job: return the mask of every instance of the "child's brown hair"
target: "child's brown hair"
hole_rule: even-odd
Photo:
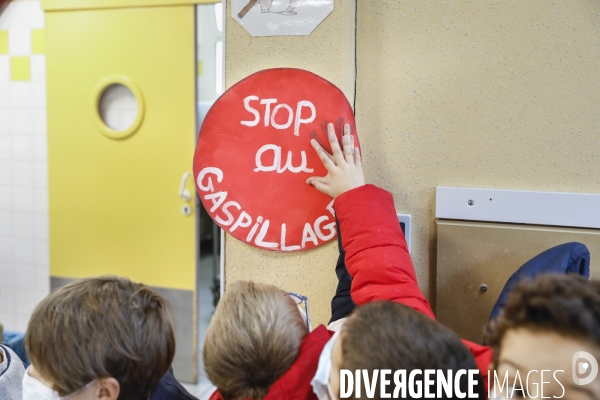
[[[413,370],[452,370],[454,374],[459,370],[476,370],[477,366],[472,354],[455,333],[441,324],[405,305],[388,301],[378,301],[358,307],[344,325],[340,336],[342,351],[341,368],[353,371],[366,369],[371,377],[374,370],[388,369],[392,371],[405,370],[409,373]],[[374,399],[380,399],[380,382],[378,381]],[[483,386],[480,380],[477,392],[483,398]],[[461,385],[465,393],[467,386],[466,379],[461,379]]]
[[[275,286],[247,281],[239,281],[228,287],[218,305],[207,332],[203,352],[204,365],[209,379],[215,384],[224,399],[262,399],[267,393],[272,384],[286,372],[297,358],[302,340],[308,333],[308,329],[295,303],[288,294]]]
[[[111,377],[116,379],[120,385],[119,399],[136,400],[148,399],[150,392],[170,367],[175,353],[175,340],[171,312],[165,299],[147,286],[121,277],[106,276],[78,280],[54,291],[37,306],[31,318],[25,338],[25,346],[31,362],[40,375],[54,384],[53,388],[61,397],[75,392],[94,380]]]

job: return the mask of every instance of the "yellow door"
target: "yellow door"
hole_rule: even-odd
[[[187,380],[195,380],[194,300],[196,262],[194,186],[191,177],[181,188],[183,175],[191,170],[195,138],[195,47],[194,5],[160,7],[54,11],[46,12],[49,172],[50,198],[50,243],[52,287],[76,278],[105,274],[125,276],[157,288],[170,299],[177,315],[179,370],[189,370],[189,377],[181,371],[179,378]],[[137,117],[130,128],[115,132],[104,123],[99,113],[99,102],[105,89],[114,84],[126,85],[135,96],[138,108]],[[186,189],[192,194],[188,199],[179,190]]]

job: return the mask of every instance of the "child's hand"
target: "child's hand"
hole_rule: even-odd
[[[344,124],[344,133],[342,137],[343,151],[341,150],[335,134],[333,123],[327,126],[329,142],[334,155],[331,155],[322,148],[315,139],[311,139],[311,144],[316,151],[328,172],[325,177],[310,177],[306,182],[313,186],[319,191],[328,195],[334,198],[345,192],[365,184],[359,148],[354,146],[354,139],[350,132],[350,125]]]

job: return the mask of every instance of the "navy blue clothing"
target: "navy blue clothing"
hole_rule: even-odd
[[[0,343],[5,345],[15,352],[22,362],[26,368],[31,364],[25,349],[24,344],[24,336],[26,334],[14,331],[9,331],[5,330],[2,339]]]
[[[508,299],[509,294],[516,284],[526,279],[532,279],[541,274],[547,274],[551,273],[562,274],[576,274],[589,278],[590,274],[590,252],[584,244],[576,242],[572,242],[556,246],[541,253],[525,263],[511,276],[505,285],[490,315],[490,323],[498,316],[505,305]]]
[[[335,270],[338,279],[338,283],[334,297],[332,299],[331,304],[332,316],[329,322],[330,323],[349,316],[356,306],[350,295],[352,279],[347,270],[345,263],[345,251],[342,245],[341,230],[340,232],[339,222],[336,216],[336,224],[338,244],[339,255]]]
[[[170,368],[157,384],[153,391],[151,393],[149,400],[199,400],[193,396],[178,382],[174,376],[172,368]]]

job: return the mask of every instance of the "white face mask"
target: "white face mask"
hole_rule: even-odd
[[[91,382],[84,387],[71,394],[64,397],[60,397],[57,392],[53,390],[29,374],[30,366],[25,372],[22,383],[22,400],[59,400],[68,399],[83,391],[92,385],[95,381]]]
[[[59,400],[60,398],[57,392],[54,391],[50,388],[31,376],[29,373],[29,367],[25,372],[22,383],[22,395],[23,400]]]
[[[339,336],[339,330],[331,338],[324,347],[320,356],[317,371],[311,382],[313,388],[313,392],[319,400],[334,400],[336,399],[331,388],[329,380],[332,363],[332,353],[335,342]]]

